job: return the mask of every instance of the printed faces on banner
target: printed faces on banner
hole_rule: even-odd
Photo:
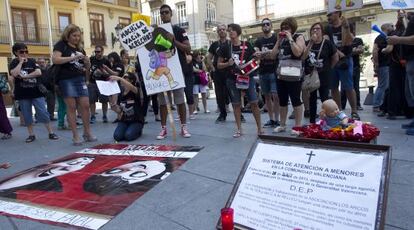
[[[178,51],[170,37],[173,32],[171,24],[167,23],[168,24],[163,24],[153,29],[151,41],[141,48],[137,50],[137,55],[141,68],[145,85],[148,95],[169,91],[185,87],[184,79],[178,55]]]
[[[382,8],[387,10],[392,9],[410,9],[414,8],[414,0],[381,0],[381,2]]]
[[[337,11],[344,11],[349,10],[358,9],[362,8],[363,4],[363,1],[361,0],[328,0],[328,13],[329,13]]]
[[[131,24],[123,29],[122,29],[118,35],[120,41],[124,49],[129,50],[135,50],[143,46],[152,40],[152,28],[146,25],[146,22],[140,20],[136,22]]]

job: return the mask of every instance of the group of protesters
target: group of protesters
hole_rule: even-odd
[[[351,119],[360,120],[358,110],[362,110],[360,102],[359,82],[361,69],[360,56],[364,51],[362,39],[355,37],[355,29],[339,11],[327,14],[328,26],[319,22],[311,25],[309,35],[297,33],[298,24],[295,18],[289,17],[280,22],[280,33],[274,33],[271,20],[266,18],[261,21],[263,36],[257,39],[254,44],[240,39],[241,27],[237,24],[221,25],[217,27],[218,41],[212,43],[205,59],[198,50],[193,53],[185,30],[175,25],[168,35],[177,50],[185,82],[185,87],[166,92],[169,100],[162,94],[148,96],[145,89],[144,79],[139,61],[131,62],[128,51],[114,52],[104,55],[104,46],[94,46],[94,54],[89,58],[82,47],[81,28],[72,24],[66,27],[60,39],[54,46],[52,58],[53,66],[48,68],[44,58],[36,60],[29,58],[29,49],[24,43],[17,43],[11,48],[15,57],[9,65],[9,71],[12,81],[13,99],[19,102],[17,109],[21,119],[21,124],[28,128],[27,144],[36,140],[33,128],[33,122],[44,123],[50,140],[59,140],[51,125],[51,121],[58,120],[58,130],[71,129],[72,133],[72,144],[77,145],[98,140],[91,130],[91,124],[96,122],[96,102],[102,103],[102,122],[108,123],[108,109],[113,110],[118,116],[112,123],[118,123],[113,135],[115,141],[133,141],[141,136],[146,119],[148,107],[152,104],[155,120],[161,122],[161,130],[155,139],[162,140],[168,136],[167,127],[168,101],[173,102],[178,114],[180,125],[179,134],[186,138],[191,137],[187,124],[187,109],[189,119],[195,119],[198,110],[199,92],[202,96],[202,104],[205,114],[210,112],[207,108],[207,86],[199,81],[208,69],[214,84],[218,113],[217,124],[227,121],[228,105],[232,104],[236,127],[233,137],[237,138],[243,135],[242,124],[245,120],[242,114],[242,109],[245,105],[244,101],[248,102],[257,126],[257,134],[263,134],[263,128],[272,128],[275,133],[287,131],[287,117],[294,118],[294,126],[302,126],[303,117],[309,117],[309,123],[316,123],[318,106],[317,98],[322,102],[331,98],[344,110],[348,100],[351,110]],[[374,71],[378,77],[378,85],[374,97],[374,110],[392,120],[403,111],[407,117],[412,117],[411,109],[414,105],[414,25],[413,13],[399,12],[395,30],[392,23],[384,24],[381,29],[388,35],[378,37],[375,41],[373,52]],[[96,80],[117,81],[122,91],[119,95],[105,96],[99,92]],[[8,139],[12,137],[12,128],[6,114],[4,103],[1,98],[0,111],[0,132],[4,134],[1,138]],[[303,76],[311,74],[313,70],[318,72],[320,84],[317,89],[311,91],[303,88]],[[297,64],[301,75],[295,80],[284,77],[283,66]],[[173,14],[169,5],[161,5],[160,10],[162,23],[169,23]],[[269,120],[262,125],[259,104],[259,97],[263,97]],[[243,67],[252,63],[258,63],[259,67],[257,71],[243,73]],[[409,135],[414,135],[414,121],[403,126]],[[261,92],[258,94],[253,74],[258,74]],[[52,67],[57,71],[55,79],[50,77]],[[293,109],[291,116],[287,116],[289,103]],[[58,105],[57,119],[54,116],[56,100]],[[36,110],[36,121],[33,120],[32,107]],[[78,131],[79,125],[83,127],[82,137]],[[299,135],[297,131],[290,129],[291,135]]]

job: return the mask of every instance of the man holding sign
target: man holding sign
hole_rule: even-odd
[[[173,41],[173,43],[177,48],[179,58],[184,76],[189,72],[192,71],[188,69],[188,65],[186,62],[186,53],[190,53],[191,47],[187,36],[186,31],[178,26],[173,26],[173,34],[169,33],[167,35],[169,40]],[[184,137],[188,138],[192,135],[188,132],[186,124],[186,108],[184,102],[184,88],[180,88],[168,92],[168,97],[171,98],[171,92],[174,97],[174,103],[177,105],[179,117],[181,122],[181,130],[180,134]],[[159,140],[165,139],[167,135],[167,130],[166,126],[168,110],[167,109],[167,104],[163,93],[158,93],[158,99],[160,106],[161,121],[162,129],[157,138]],[[172,12],[171,7],[165,4],[160,7],[160,11],[161,19],[163,23],[171,23]]]

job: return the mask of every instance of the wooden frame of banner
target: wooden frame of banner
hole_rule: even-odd
[[[389,181],[390,177],[391,153],[391,146],[375,145],[363,143],[353,142],[336,141],[304,138],[296,138],[276,136],[259,135],[257,140],[251,148],[241,171],[238,177],[231,193],[225,207],[230,207],[239,188],[240,184],[254,154],[254,151],[259,143],[282,144],[280,145],[302,146],[318,148],[327,148],[335,150],[345,150],[343,149],[352,150],[365,151],[366,153],[379,154],[383,154],[384,156],[382,172],[377,210],[375,229],[377,230],[384,229],[385,223],[385,218],[388,194]],[[239,230],[252,230],[254,229],[237,223],[234,223],[234,229]],[[221,224],[221,218],[219,218],[216,228],[218,229],[222,229]]]

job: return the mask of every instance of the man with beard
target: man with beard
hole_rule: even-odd
[[[229,43],[227,39],[227,32],[226,34],[227,25],[222,24],[217,27],[217,31],[219,38],[219,40],[212,43],[208,50],[207,61],[209,66],[211,70],[211,75],[214,81],[215,91],[218,108],[220,112],[219,116],[216,120],[216,123],[225,122],[227,115],[226,106],[229,102],[228,97],[228,92],[226,86],[226,79],[225,72],[217,68],[217,64],[218,56],[217,54],[220,47],[224,44]]]
[[[261,58],[260,61],[259,74],[261,90],[265,98],[265,101],[269,116],[269,120],[264,125],[264,127],[271,127],[273,128],[279,126],[279,99],[277,93],[275,70],[277,66],[276,61],[271,59]],[[266,18],[262,20],[262,29],[264,36],[257,39],[254,46],[255,50],[258,51],[265,52],[273,49],[277,41],[276,37],[272,32],[272,24],[270,19]]]

